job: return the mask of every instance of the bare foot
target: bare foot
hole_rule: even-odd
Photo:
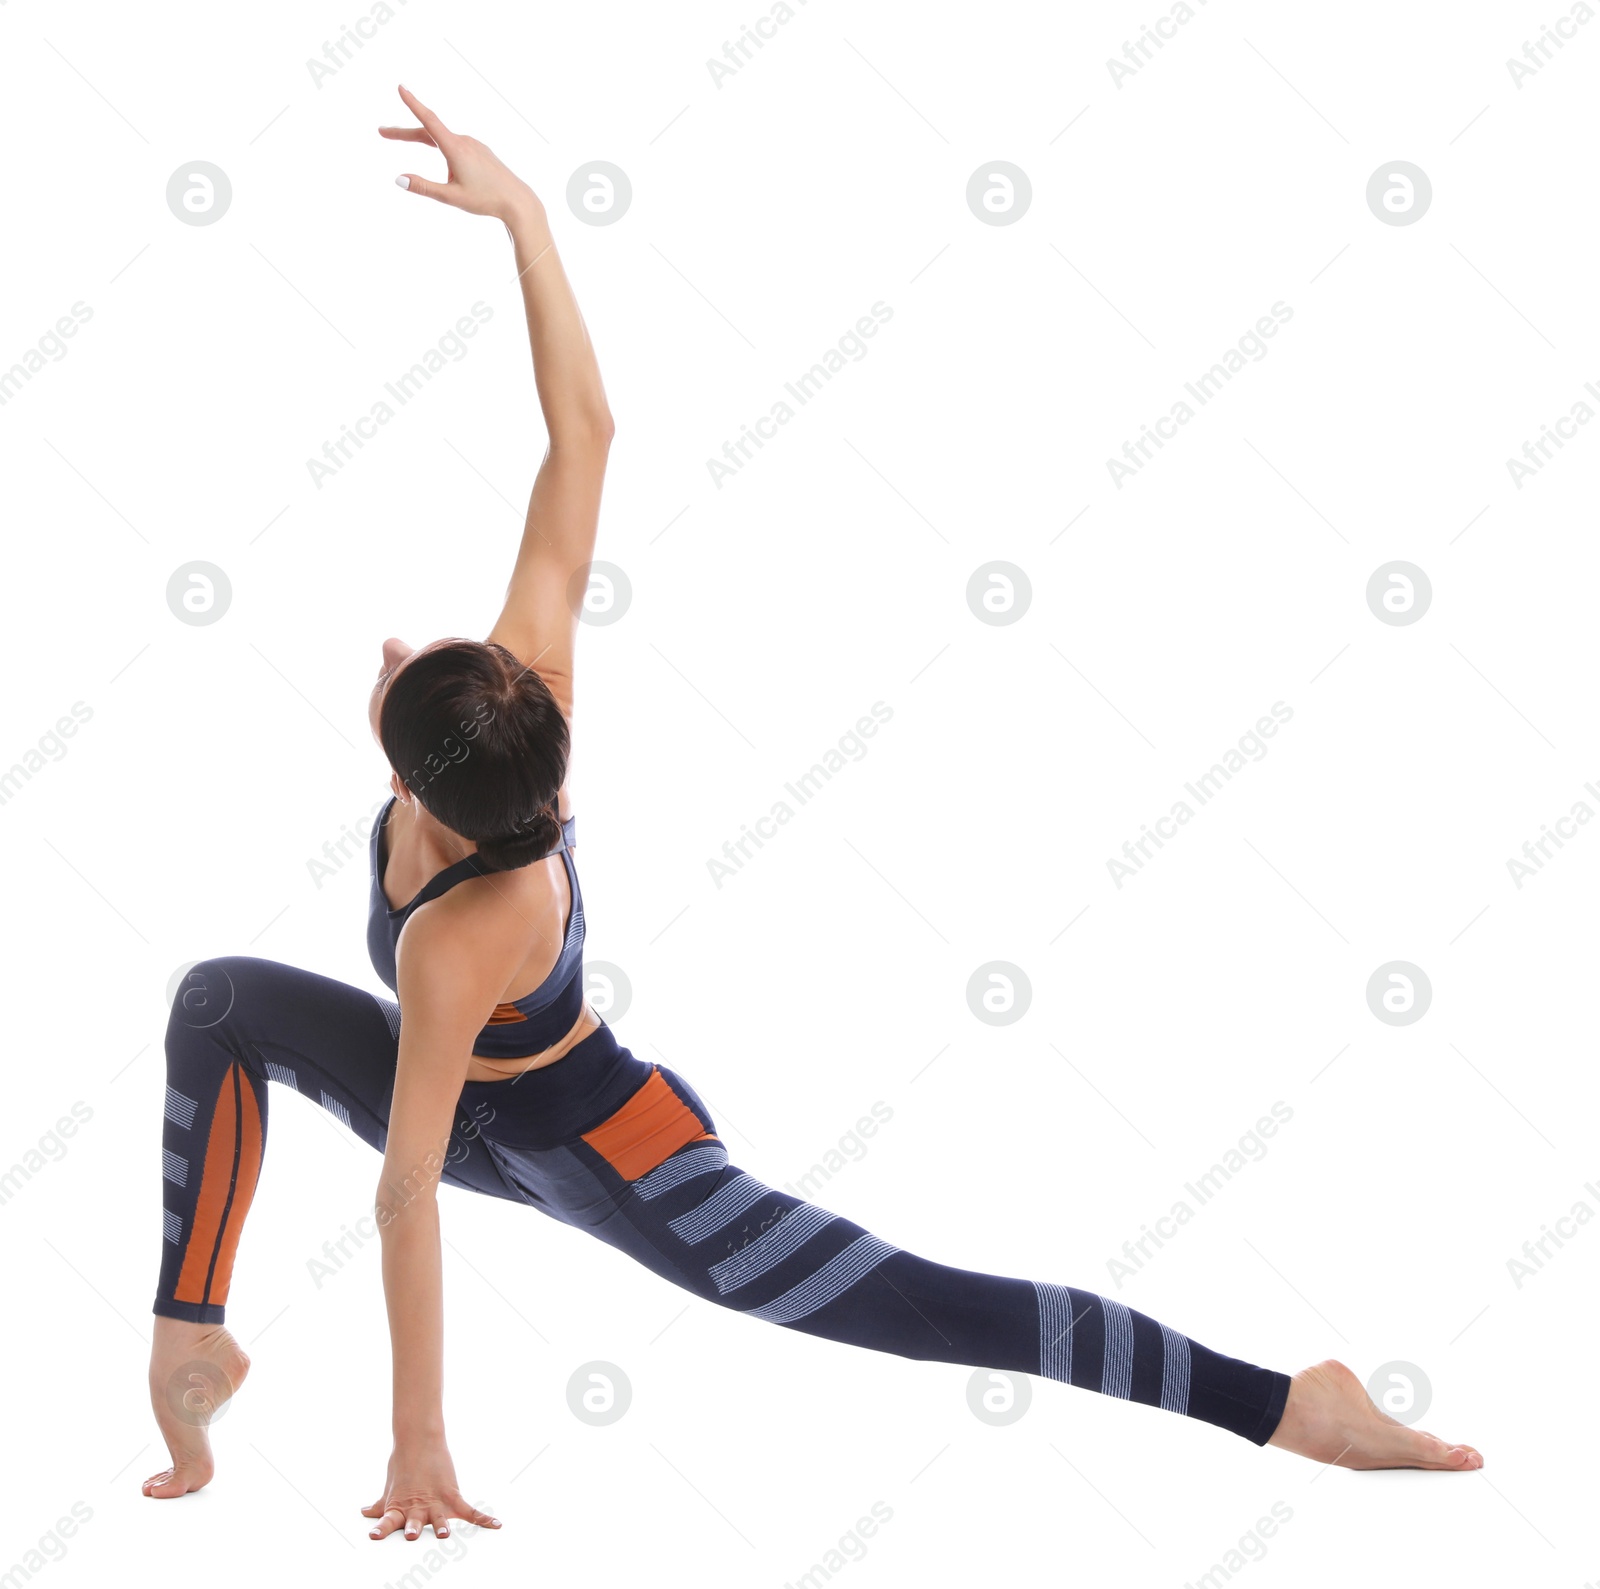
[[[229,1332],[220,1325],[203,1325],[157,1315],[148,1377],[153,1409],[173,1465],[143,1481],[143,1494],[157,1499],[175,1498],[203,1487],[212,1477],[214,1468],[207,1428],[242,1384],[250,1366],[248,1357]]]
[[[1424,1431],[1411,1429],[1382,1412],[1349,1367],[1330,1359],[1294,1375],[1282,1419],[1268,1443],[1319,1462],[1359,1470],[1405,1467],[1444,1471],[1470,1471],[1483,1467],[1483,1456],[1470,1445],[1450,1444]]]

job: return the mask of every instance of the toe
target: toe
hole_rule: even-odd
[[[1449,1467],[1458,1465],[1459,1459],[1456,1449],[1440,1438],[1425,1432],[1416,1432],[1418,1455],[1430,1464]]]
[[[1436,1470],[1453,1471],[1466,1471],[1473,1470],[1482,1465],[1481,1455],[1473,1447],[1448,1442],[1431,1435],[1422,1435],[1421,1464]]]

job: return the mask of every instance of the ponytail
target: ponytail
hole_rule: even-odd
[[[557,799],[553,798],[548,806],[540,809],[519,826],[517,833],[475,841],[489,873],[517,869],[544,858],[561,847],[563,832],[556,810]]]

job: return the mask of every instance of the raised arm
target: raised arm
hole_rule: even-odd
[[[537,669],[570,718],[573,703],[572,674],[578,608],[594,549],[604,474],[614,428],[592,344],[555,247],[544,206],[534,192],[479,141],[453,132],[403,87],[400,96],[422,124],[420,128],[382,128],[384,136],[432,144],[446,156],[450,179],[443,184],[410,174],[399,179],[409,190],[468,211],[500,218],[511,237],[528,327],[536,385],[549,444],[533,485],[519,549],[500,616],[488,636]]]
[[[532,489],[519,551],[501,614],[488,636],[540,671],[569,719],[573,709],[572,667],[578,608],[595,544],[603,480],[614,427],[590,339],[551,237],[543,207],[530,191],[526,204],[506,223],[513,240],[527,318],[536,383],[550,441]]]

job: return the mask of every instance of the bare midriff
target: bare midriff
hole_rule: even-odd
[[[558,1043],[534,1055],[505,1059],[473,1055],[468,1064],[467,1081],[500,1081],[532,1069],[540,1068],[558,1061],[578,1043],[598,1029],[601,1024],[585,1000],[582,1013],[577,1023]]]

